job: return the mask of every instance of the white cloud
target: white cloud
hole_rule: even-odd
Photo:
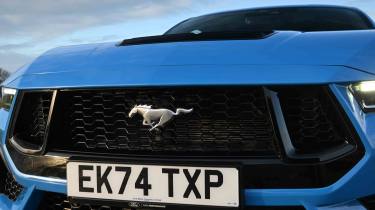
[[[37,40],[59,36],[64,33],[69,33],[84,28],[98,26],[105,24],[112,24],[121,23],[141,18],[147,18],[171,14],[185,8],[190,6],[192,0],[165,0],[161,1],[143,0],[109,0],[103,1],[81,0],[67,0],[61,1],[39,0],[2,0],[0,3],[0,37],[5,36],[31,37]],[[206,1],[199,1],[203,3]]]
[[[147,25],[140,25],[142,31],[138,30],[136,35],[144,35],[157,28],[166,29],[181,20],[176,18],[185,18],[205,12],[210,12],[247,7],[283,4],[305,4],[327,2],[323,0],[202,0],[108,0],[102,1],[92,0],[0,0],[0,66],[13,71],[30,60],[38,54],[54,46],[64,44],[75,44],[119,40],[132,32],[134,28],[113,31],[102,33],[94,30],[104,30],[109,27],[113,30],[114,26],[123,26],[127,23],[143,23],[157,18],[172,21],[167,24],[158,24],[152,21],[153,26]],[[375,15],[375,0],[331,0],[329,4],[341,4],[359,7],[371,15]]]
[[[66,35],[73,34],[78,31],[102,26],[127,23],[136,20],[149,19],[159,17],[168,16],[191,9],[192,5],[207,5],[215,1],[203,0],[198,1],[190,0],[109,0],[102,1],[84,0],[65,0],[61,1],[41,0],[0,0],[0,66],[13,71],[34,55],[29,54],[40,53],[51,47],[54,40],[66,40]],[[86,41],[84,37],[75,37],[69,38],[72,44],[76,44],[89,41],[104,41],[116,39],[122,39],[118,36],[112,35],[113,36],[105,35],[94,40],[89,37]],[[8,60],[12,54],[13,58]],[[18,64],[11,64],[13,62]]]
[[[5,52],[0,52],[0,62],[1,68],[3,68],[7,70],[12,72],[14,71],[23,65],[29,63],[33,60],[35,56],[30,55],[32,56],[17,53],[9,52],[3,53]]]

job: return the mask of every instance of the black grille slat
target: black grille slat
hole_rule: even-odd
[[[38,98],[38,104],[35,108],[32,113],[34,119],[33,122],[30,127],[31,130],[30,135],[31,137],[40,139],[41,140],[45,137],[45,133],[47,124],[47,122],[49,111],[51,100],[49,99],[51,99],[49,95],[43,95]]]
[[[68,150],[90,152],[114,152],[127,154],[132,153],[158,153],[162,154],[175,153],[188,155],[192,154],[207,155],[211,154],[220,155],[251,155],[260,154],[275,155],[277,151],[275,147],[275,136],[266,102],[262,88],[235,88],[196,88],[146,89],[106,90],[74,91],[61,91],[58,95],[57,110],[62,110],[63,115],[53,118],[55,127],[60,129],[54,133],[52,128],[51,139],[60,144],[55,144],[53,148],[57,150]],[[167,125],[161,133],[150,133],[147,126],[142,126],[142,117],[138,115],[130,119],[127,115],[135,104],[145,104],[154,105],[154,108],[166,108],[174,111],[178,108],[195,108],[192,113],[178,116]],[[58,122],[67,122],[63,125],[56,126]],[[64,145],[64,141],[70,143]]]

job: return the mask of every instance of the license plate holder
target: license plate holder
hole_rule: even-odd
[[[180,161],[176,162],[166,161],[162,161],[155,163],[155,161],[126,161],[102,160],[96,161],[79,158],[72,158],[68,161],[67,170],[68,194],[69,199],[79,203],[102,204],[134,208],[160,207],[161,208],[177,207],[182,208],[185,206],[189,209],[196,207],[201,207],[217,209],[238,209],[242,207],[243,194],[242,196],[240,165],[236,163],[217,164],[213,162],[193,161]],[[116,178],[117,187],[111,186],[112,194],[108,196],[107,180],[101,180],[109,168],[123,172],[123,178]],[[84,177],[83,183],[84,191],[91,191],[84,193],[77,193],[76,188],[80,186],[75,175],[80,172],[73,171],[78,169],[78,166],[85,166],[92,170],[87,171],[83,170],[80,178]],[[132,172],[128,178],[120,198],[113,193],[119,194],[125,178],[126,168],[130,168],[134,175],[131,179]],[[156,197],[151,192],[153,189],[165,196]],[[133,194],[135,190],[143,192],[143,196],[138,196],[141,194]],[[132,184],[134,189],[129,192],[126,191]],[[147,176],[155,176],[155,173],[159,173],[156,179]],[[127,193],[133,196],[122,196]],[[136,185],[138,179],[138,189],[136,189]],[[110,174],[107,179],[112,179]],[[73,184],[71,179],[76,179]],[[221,178],[224,183],[219,183]],[[170,194],[172,188],[172,199]],[[184,196],[188,190],[187,197]],[[90,177],[89,183],[86,181]],[[98,193],[99,185],[101,189]],[[164,185],[164,189],[159,188]],[[164,173],[160,173],[165,169]],[[143,177],[141,175],[143,169]],[[112,181],[108,181],[112,185]],[[98,186],[98,179],[100,182]]]

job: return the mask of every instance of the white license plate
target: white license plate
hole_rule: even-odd
[[[135,202],[143,202],[169,204],[180,204],[231,207],[239,207],[239,174],[238,169],[234,168],[200,167],[148,165],[116,164],[91,163],[79,162],[69,162],[67,165],[67,188],[69,197],[124,201]]]

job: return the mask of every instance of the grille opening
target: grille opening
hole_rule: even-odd
[[[47,124],[50,108],[52,97],[52,92],[27,92],[22,95],[22,102],[17,115],[13,132],[11,136],[11,141],[16,148],[25,151],[30,150],[34,150],[38,151],[42,148],[46,134]]]
[[[23,188],[21,185],[17,183],[12,175],[8,170],[4,164],[2,159],[1,161],[0,159],[0,194],[3,194],[9,198],[10,200],[15,201],[23,190]]]
[[[311,188],[322,188],[333,184],[351,169],[360,160],[363,155],[363,151],[359,150],[357,152],[327,163],[323,163],[309,164],[305,163],[293,164],[286,164],[285,162],[273,163],[274,164],[268,163],[252,165],[243,167],[244,184],[246,188],[255,189],[288,189]]]
[[[48,136],[47,153],[64,156],[80,156],[100,159],[104,157],[148,162],[160,161],[161,164],[170,161],[179,162],[183,164],[197,162],[209,163],[218,160],[229,165],[234,164],[243,166],[243,175],[246,179],[245,187],[261,189],[274,188],[311,188],[324,187],[334,183],[345,174],[363,157],[364,151],[359,139],[341,107],[330,94],[329,87],[325,86],[262,87],[258,86],[219,86],[217,87],[188,87],[109,89],[63,90],[57,91]],[[275,121],[271,115],[273,109],[265,95],[265,88],[278,92],[284,116],[289,114],[285,109],[299,110],[307,106],[302,103],[291,104],[287,99],[292,98],[291,91],[296,99],[311,96],[318,111],[316,123],[325,125],[315,127],[316,131],[323,133],[307,140],[299,137],[300,145],[294,143],[299,153],[318,153],[329,146],[333,148],[346,141],[355,144],[355,151],[334,157],[328,161],[314,162],[294,162],[286,160],[280,140],[278,127],[274,127]],[[154,108],[166,108],[174,111],[178,108],[195,108],[192,114],[178,116],[166,126],[162,133],[150,133],[148,127],[142,125],[142,117],[127,118],[129,111],[136,104],[145,104],[154,105]],[[297,118],[293,117],[285,117],[286,125],[290,123],[295,130],[304,130],[304,120],[312,120],[307,117]],[[55,177],[57,173],[51,173],[55,166],[43,172],[43,176]],[[65,179],[65,164],[61,164],[59,178]],[[13,154],[13,159],[24,159],[22,152]],[[289,131],[293,142],[296,135]],[[329,126],[329,132],[320,132]],[[27,173],[39,173],[29,169]]]
[[[62,91],[57,94],[55,109],[60,111],[54,112],[52,119],[49,138],[51,151],[73,151],[77,152],[146,155],[203,156],[257,156],[261,155],[277,157],[278,151],[275,145],[276,138],[263,91],[262,87],[219,87],[217,88],[161,88],[145,89],[105,90]],[[143,118],[139,115],[129,119],[128,113],[136,104],[144,104],[153,105],[153,108],[165,108],[174,111],[178,108],[195,109],[192,113],[175,117],[164,129],[161,133],[149,133],[150,127],[142,125]]]
[[[286,87],[277,89],[284,117],[292,143],[295,148],[297,153],[307,154],[312,153],[318,153],[322,151],[337,148],[344,144],[355,144],[353,135],[350,132],[351,130],[347,124],[345,119],[338,106],[333,99],[329,89],[321,87],[317,88],[301,87],[297,88],[291,87]]]

